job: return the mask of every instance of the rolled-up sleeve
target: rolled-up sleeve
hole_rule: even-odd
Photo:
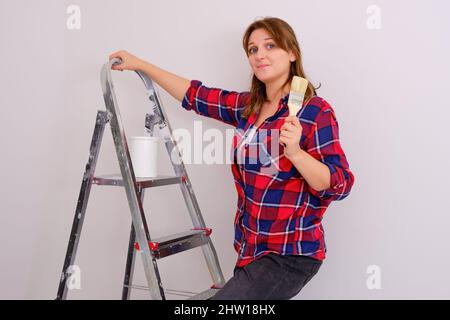
[[[354,176],[350,169],[346,156],[341,146],[339,135],[339,126],[333,109],[326,101],[322,100],[323,104],[314,122],[313,128],[308,136],[306,143],[306,151],[316,159],[322,162],[329,168],[331,176],[330,187],[319,192],[308,185],[309,192],[320,199],[332,201],[337,200],[342,200],[348,196],[354,183]]]
[[[182,107],[188,110],[194,110],[197,114],[215,119],[225,123],[236,127],[241,119],[241,114],[249,102],[250,92],[242,92],[230,91],[218,88],[209,88],[203,85],[201,81],[197,80],[191,80],[190,85],[182,101]]]

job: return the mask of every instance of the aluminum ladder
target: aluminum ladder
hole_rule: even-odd
[[[129,299],[131,288],[144,289],[149,291],[151,300],[165,300],[169,290],[163,288],[157,264],[158,259],[201,246],[202,251],[213,282],[211,288],[189,297],[191,299],[206,300],[212,297],[225,283],[216,252],[210,237],[211,229],[206,227],[197,201],[180,153],[172,134],[172,130],[160,101],[158,93],[151,80],[144,72],[136,71],[145,85],[151,106],[150,112],[146,114],[144,130],[146,136],[154,136],[154,126],[157,125],[160,138],[164,143],[175,172],[175,176],[160,176],[153,178],[136,178],[132,166],[125,134],[113,86],[111,72],[112,65],[121,63],[121,59],[115,58],[104,64],[101,70],[101,84],[106,108],[106,112],[98,109],[93,136],[91,141],[89,158],[85,168],[74,218],[57,294],[57,300],[67,299],[68,282],[72,273],[70,269],[74,264],[90,192],[92,184],[124,187],[131,212],[132,220],[122,293],[122,299]],[[144,189],[172,184],[179,184],[185,202],[193,225],[192,229],[184,232],[155,239],[151,238],[143,209]],[[105,126],[109,122],[120,167],[121,174],[96,176],[94,174]],[[148,287],[138,286],[132,284],[136,251],[140,251]],[[176,294],[176,289],[171,292]]]

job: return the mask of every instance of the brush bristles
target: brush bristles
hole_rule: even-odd
[[[294,76],[291,83],[291,91],[302,93],[306,92],[307,86],[308,86],[308,82],[307,80],[303,78],[298,76]]]

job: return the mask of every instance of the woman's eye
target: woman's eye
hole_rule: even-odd
[[[250,48],[248,52],[251,54],[252,54],[256,51],[253,49],[256,49],[256,47],[251,47],[253,48]],[[275,47],[275,44],[271,43],[267,44],[267,48],[268,47],[270,46]]]

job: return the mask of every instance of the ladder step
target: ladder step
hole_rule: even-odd
[[[211,288],[209,289],[204,291],[196,295],[189,298],[187,299],[190,300],[208,300],[216,294],[220,289],[216,288]]]
[[[167,176],[161,175],[163,176],[151,177],[136,177],[136,184],[142,188],[148,188],[166,185],[178,184],[185,180],[185,177],[171,176]],[[102,185],[123,186],[123,182],[121,174],[107,174],[105,175],[101,175],[93,177],[93,184]]]
[[[188,297],[187,301],[188,300],[207,300],[214,296],[220,289],[220,288],[213,287],[202,292],[198,293],[193,292],[189,291],[176,290],[168,289],[164,289],[164,293],[168,294],[183,296]],[[139,290],[148,291],[150,288],[146,286],[133,284],[131,285],[125,285],[123,286],[131,289],[135,289]]]
[[[156,258],[158,259],[178,253],[200,246],[207,243],[212,230],[208,228],[203,229],[194,229],[180,233],[159,238],[157,238],[150,242],[149,243],[150,248],[155,255]],[[135,248],[139,251],[139,245],[136,241]]]

